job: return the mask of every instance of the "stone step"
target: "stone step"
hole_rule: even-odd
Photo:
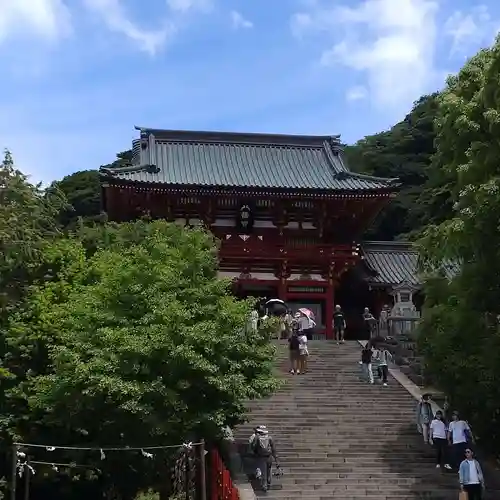
[[[278,346],[276,366],[284,385],[267,400],[248,401],[248,422],[235,429],[234,434],[250,472],[255,462],[248,454],[248,439],[255,425],[267,425],[275,441],[279,459],[284,471],[283,477],[275,479],[273,488],[265,494],[256,491],[258,498],[281,500],[321,500],[341,498],[347,500],[456,500],[458,496],[457,474],[434,468],[434,451],[424,444],[417,432],[414,421],[416,402],[396,381],[389,379],[388,387],[368,383],[360,378],[360,346],[353,342],[338,346],[330,342],[314,341],[310,343],[309,372],[300,376],[288,374],[288,352],[286,344]],[[492,497],[489,492],[486,500],[499,500],[500,494]]]
[[[391,471],[384,473],[371,473],[367,474],[366,471],[362,470],[348,474],[344,474],[336,472],[320,473],[313,471],[294,471],[293,476],[285,474],[279,483],[291,482],[301,484],[305,481],[310,481],[316,484],[339,484],[340,482],[361,483],[373,484],[376,480],[390,480],[391,483],[406,485],[419,484],[422,478],[435,479],[436,474],[446,473],[433,469],[418,477],[408,477]]]
[[[393,492],[381,490],[368,492],[362,491],[355,492],[324,490],[310,490],[306,489],[289,491],[284,488],[280,490],[270,490],[264,495],[258,495],[258,498],[288,500],[299,500],[303,499],[316,500],[327,500],[341,498],[345,500],[444,500],[457,500],[458,496],[458,489],[453,491],[443,490],[438,490],[426,492],[415,492],[411,490],[399,492]],[[485,500],[495,500],[491,496]]]
[[[287,494],[299,493],[303,491],[313,491],[316,493],[322,493],[327,494],[328,492],[337,493],[342,492],[345,494],[350,495],[358,494],[361,498],[368,495],[379,494],[383,491],[386,494],[398,494],[403,493],[407,495],[410,489],[415,494],[428,492],[428,488],[423,485],[396,485],[385,485],[381,486],[366,484],[368,485],[319,485],[313,488],[302,487],[296,484],[287,484],[286,491]],[[450,489],[446,488],[434,487],[433,494],[442,493],[448,493]],[[285,490],[283,485],[276,484],[272,490],[274,491]],[[298,495],[296,498],[300,498]]]
[[[266,425],[272,433],[278,446],[278,436],[289,438],[292,440],[296,439],[303,442],[309,439],[314,439],[319,442],[324,438],[329,438],[341,434],[343,435],[342,439],[343,443],[347,441],[352,445],[360,444],[355,440],[360,439],[365,444],[368,442],[376,445],[377,442],[363,435],[362,430],[353,429],[348,427],[337,427],[335,433],[330,431],[331,427],[318,421],[315,426],[302,426],[300,432],[290,427],[279,429],[278,427],[279,423],[274,423],[272,426],[270,421],[262,417],[252,422],[252,426],[245,430],[244,436],[249,438],[254,427],[261,424]],[[403,437],[407,437],[411,439],[416,431],[405,430],[397,433],[398,442]],[[389,440],[396,441],[394,434],[387,429],[379,432],[379,436],[383,436]],[[359,421],[358,425],[366,424],[369,425],[369,421],[367,422]],[[330,432],[321,432],[322,430],[328,431]],[[243,437],[243,433],[238,435]]]
[[[300,499],[317,500],[329,500],[333,499],[354,500],[417,500],[457,500],[458,496],[458,491],[453,493],[449,492],[442,493],[430,492],[425,495],[420,495],[416,497],[413,493],[409,492],[398,494],[386,494],[382,491],[378,493],[367,495],[351,494],[347,495],[346,492],[333,492],[302,491],[290,494],[285,491],[280,492],[269,492],[261,497],[260,495],[256,498],[270,500],[274,499],[278,500],[296,500]],[[485,500],[495,500],[494,497],[485,497]]]

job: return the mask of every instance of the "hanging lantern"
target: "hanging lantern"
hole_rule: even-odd
[[[251,209],[249,205],[245,204],[240,207],[238,214],[238,228],[243,232],[247,233],[251,231],[253,227],[253,214]]]

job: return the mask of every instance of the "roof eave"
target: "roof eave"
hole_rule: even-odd
[[[115,183],[129,186],[134,185],[155,189],[190,190],[201,190],[205,191],[218,190],[246,190],[256,192],[294,193],[308,195],[321,195],[325,196],[348,195],[357,195],[361,196],[369,194],[378,195],[386,197],[392,195],[392,190],[388,188],[382,188],[351,190],[322,189],[312,188],[295,188],[252,186],[234,186],[212,185],[186,184],[167,184],[155,182],[140,181],[120,178],[112,169],[100,169],[101,178],[115,182]],[[139,169],[135,168],[128,171],[144,171],[146,167],[139,167]],[[156,166],[152,165],[148,168],[153,168]],[[129,167],[119,167],[123,169]]]
[[[350,171],[344,165],[345,170],[334,174],[335,178],[342,180],[343,179],[353,178],[370,182],[375,182],[385,184],[387,189],[391,190],[396,194],[400,185],[399,179],[395,178],[384,178],[378,177],[362,174],[358,174]]]
[[[392,185],[400,182],[399,178],[386,178],[375,176],[364,174],[349,171],[350,175],[357,178],[361,179],[370,180],[378,182],[387,182],[387,183]]]
[[[153,165],[148,164],[146,165],[133,165],[118,167],[99,167],[99,173],[112,178],[117,179],[123,180],[118,177],[119,174],[128,173],[136,173],[145,172],[149,173],[156,174],[160,172],[159,166]],[[137,181],[130,181],[133,182],[139,182]]]
[[[378,241],[366,240],[361,242],[361,247],[363,251],[389,251],[393,250],[396,251],[400,251],[404,250],[413,252],[417,253],[418,251],[414,244],[415,243],[404,241]]]

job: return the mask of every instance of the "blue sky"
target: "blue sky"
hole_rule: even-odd
[[[0,84],[0,147],[11,148],[18,167],[32,176],[33,180],[48,182],[78,170],[94,168],[113,160],[116,152],[129,148],[135,135],[134,125],[161,128],[315,134],[340,134],[347,143],[387,128],[405,116],[418,96],[441,88],[447,74],[457,71],[467,58],[492,41],[500,26],[500,2],[489,0],[482,3],[467,0],[49,0],[0,0],[0,58],[2,65]]]

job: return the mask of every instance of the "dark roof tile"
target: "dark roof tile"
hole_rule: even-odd
[[[411,243],[401,242],[365,242],[362,246],[362,250],[366,266],[372,271],[372,275],[367,278],[369,282],[373,284],[394,286],[404,282],[406,282],[414,286],[420,286],[422,282],[418,268],[419,260],[418,251],[413,247]],[[445,262],[442,266],[445,275],[450,279],[459,272],[459,265],[451,262]]]
[[[338,137],[322,136],[305,136],[176,131],[141,129],[141,140],[134,140],[135,165],[131,167],[101,170],[104,177],[111,177],[123,181],[172,185],[219,187],[247,187],[289,189],[330,190],[352,191],[365,190],[376,190],[395,191],[395,179],[386,179],[351,173],[345,165]],[[157,171],[152,170],[150,165],[156,165]]]

